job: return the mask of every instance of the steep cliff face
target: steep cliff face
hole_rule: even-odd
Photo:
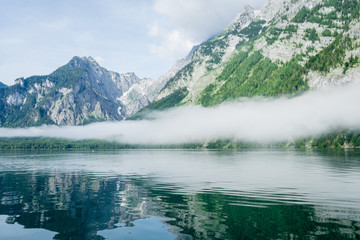
[[[360,7],[360,2],[356,0],[343,1],[339,0],[272,0],[267,2],[261,10],[255,10],[247,5],[235,18],[226,29],[215,38],[203,43],[193,54],[189,62],[169,80],[158,96],[148,109],[157,109],[165,106],[169,107],[187,104],[200,104],[204,106],[210,106],[241,97],[264,96],[275,96],[285,94],[297,94],[309,89],[320,88],[360,80],[360,64],[360,23],[359,19]]]
[[[0,107],[2,111],[0,125],[4,127],[25,126],[30,126],[44,124],[71,125],[80,125],[95,121],[116,120],[121,120],[126,118],[128,112],[133,106],[126,106],[122,99],[123,96],[127,94],[137,85],[151,85],[154,81],[150,79],[141,79],[133,73],[119,74],[102,68],[92,57],[75,57],[68,63],[47,76],[35,76],[25,79],[21,78],[16,80],[15,85],[10,87],[1,89],[1,94],[2,102]],[[133,101],[137,103],[138,108],[148,105],[149,101],[144,101],[140,98],[134,97]],[[147,97],[147,91],[143,94]]]

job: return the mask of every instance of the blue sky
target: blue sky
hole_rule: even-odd
[[[92,56],[103,66],[110,70],[121,72],[134,72],[141,77],[150,77],[155,78],[166,72],[176,60],[185,56],[192,46],[200,43],[223,29],[241,9],[245,3],[259,9],[264,0],[251,1],[247,0],[156,0],[43,0],[1,0],[0,19],[0,81],[10,85],[17,78],[48,74],[60,66],[65,64],[74,56]]]

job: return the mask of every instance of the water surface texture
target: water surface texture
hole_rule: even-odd
[[[277,150],[219,151],[157,150],[126,150],[122,151],[88,152],[0,152],[0,240],[21,239],[69,239],[73,240],[88,239],[266,239],[360,239],[360,150],[338,151],[293,151]]]

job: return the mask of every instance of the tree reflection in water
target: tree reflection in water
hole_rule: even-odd
[[[6,224],[18,223],[27,228],[40,228],[49,230],[57,233],[54,239],[104,239],[98,232],[105,229],[130,228],[136,225],[137,220],[153,217],[159,217],[166,220],[161,226],[168,226],[170,232],[179,239],[309,239],[359,239],[359,221],[345,221],[331,217],[321,217],[321,210],[309,204],[296,203],[292,204],[279,202],[269,199],[256,198],[248,193],[226,194],[220,191],[212,190],[191,194],[179,193],[171,186],[158,186],[149,179],[143,177],[129,176],[97,176],[81,172],[50,174],[27,172],[18,173],[4,172],[0,175],[0,215],[7,215]]]

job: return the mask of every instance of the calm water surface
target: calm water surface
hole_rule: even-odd
[[[23,239],[29,240],[56,239],[80,240],[85,239],[264,239],[360,239],[360,150],[340,151],[284,151],[280,150],[264,151],[197,151],[175,150],[130,150],[128,151],[88,152],[0,152],[0,240]]]

